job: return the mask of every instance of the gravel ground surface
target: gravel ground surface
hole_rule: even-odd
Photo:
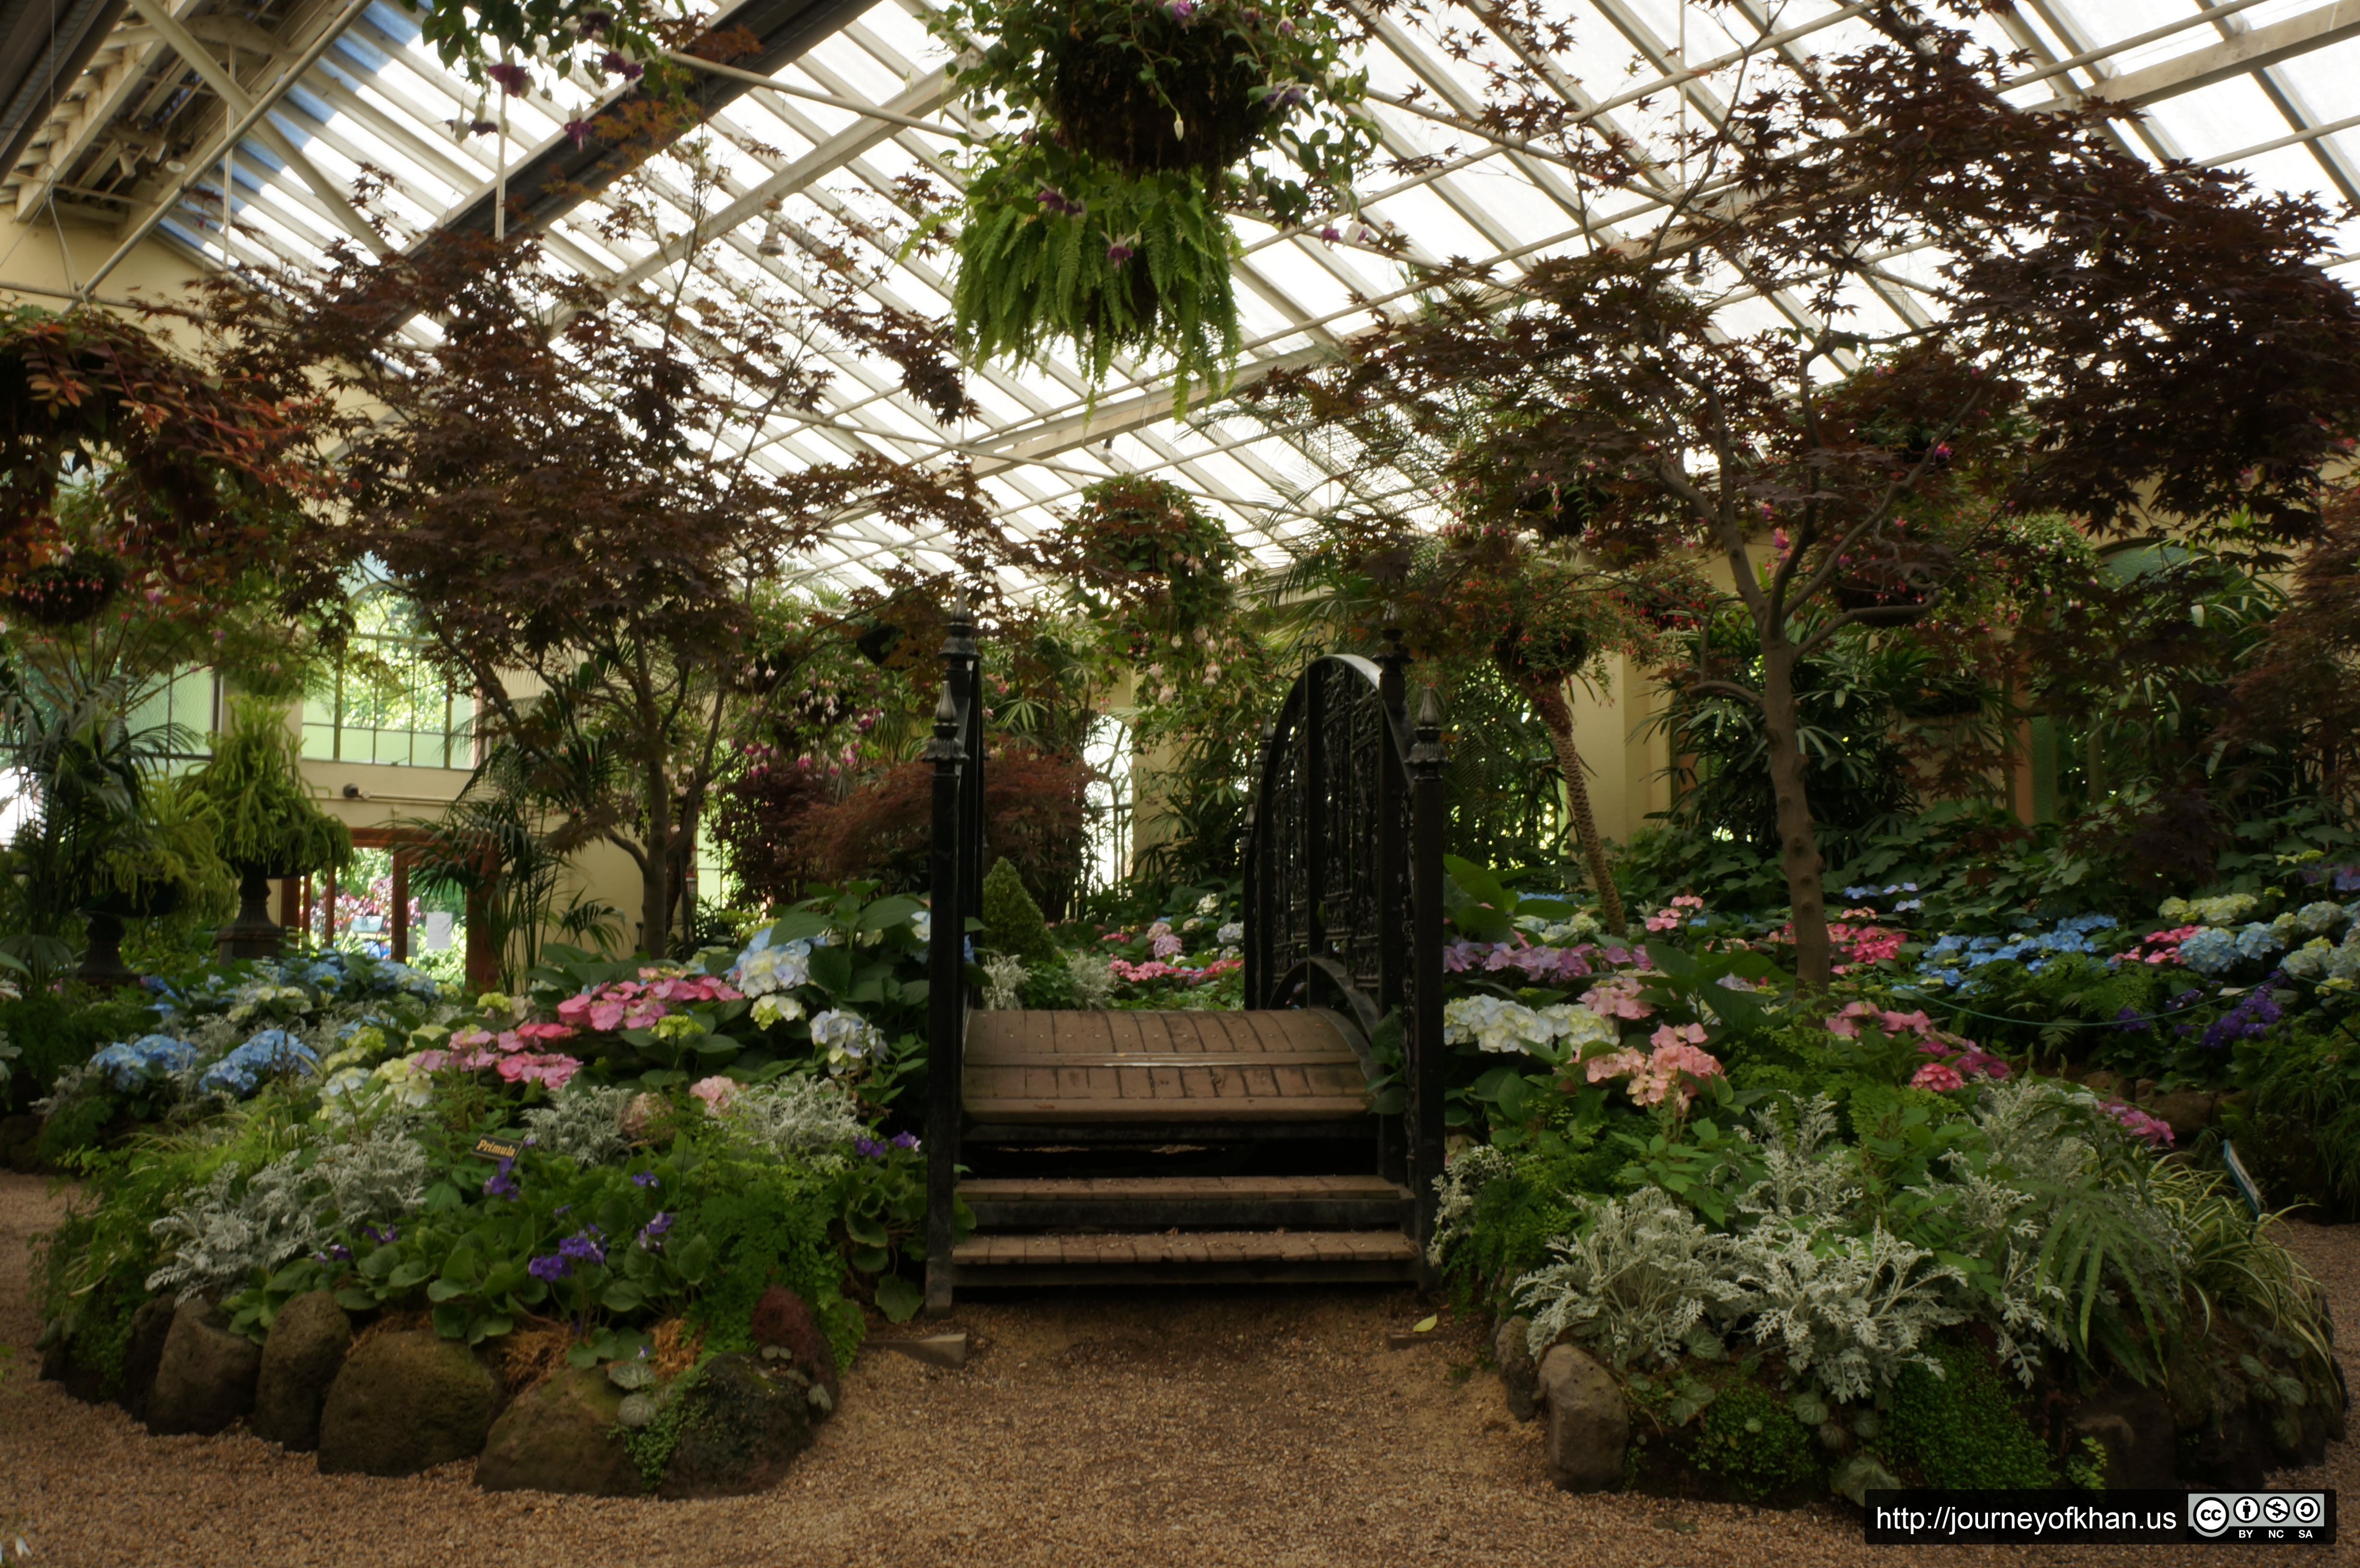
[[[1385,1332],[1408,1327],[1422,1311],[1408,1291],[1377,1287],[1233,1291],[1069,1291],[961,1310],[979,1353],[956,1373],[871,1351],[847,1375],[843,1410],[778,1490],[756,1497],[672,1504],[478,1493],[464,1465],[403,1481],[319,1476],[311,1461],[242,1434],[152,1439],[115,1409],[84,1406],[33,1378],[23,1244],[59,1206],[39,1180],[0,1176],[0,1530],[30,1538],[36,1563],[247,1567],[481,1563],[502,1568],[599,1564],[1044,1564],[1386,1565],[1405,1563],[1775,1567],[1907,1561],[1913,1552],[1863,1546],[1859,1515],[1836,1506],[1788,1513],[1647,1498],[1557,1494],[1542,1476],[1538,1427],[1510,1421],[1492,1377],[1453,1377],[1473,1356],[1471,1334],[1391,1352]],[[2294,1243],[2330,1287],[2342,1322],[2360,1323],[2360,1228],[2295,1227]],[[1943,1548],[1915,1553],[1939,1564],[2147,1562],[2152,1549]],[[2172,1565],[2328,1557],[2344,1549],[2172,1549]],[[2281,1475],[2277,1485],[2360,1491],[2360,1470],[2347,1443],[2316,1471]]]

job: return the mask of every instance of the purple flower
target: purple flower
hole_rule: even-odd
[[[514,1162],[513,1159],[504,1157],[497,1161],[497,1170],[483,1183],[483,1192],[489,1197],[507,1199],[518,1197],[519,1188],[511,1174]]]
[[[325,1249],[314,1254],[315,1260],[324,1263],[334,1261],[348,1261],[354,1257],[349,1247],[340,1243],[330,1243]]]
[[[522,66],[510,62],[502,62],[486,68],[486,75],[510,95],[526,93],[531,85],[530,76]]]
[[[2125,1005],[2117,1011],[2116,1023],[2124,1032],[2147,1032],[2150,1027],[2149,1022],[2132,1007]]]
[[[1324,241],[1329,243],[1336,243],[1340,241],[1343,237],[1340,231],[1332,224],[1322,228],[1319,237]]]
[[[578,118],[565,123],[562,129],[578,150],[585,147],[592,132],[591,122]]]
[[[673,1224],[673,1215],[666,1212],[659,1212],[638,1234],[638,1243],[644,1250],[661,1250],[663,1238]]]
[[[1073,201],[1054,187],[1044,186],[1037,194],[1036,201],[1051,212],[1077,216],[1086,212],[1086,204]]]
[[[1164,8],[1173,20],[1185,24],[1190,19],[1196,9],[1195,0],[1168,0]]]
[[[571,1262],[602,1265],[606,1260],[606,1252],[594,1226],[562,1241],[558,1248],[559,1255]]]
[[[365,1226],[362,1233],[372,1242],[378,1245],[388,1245],[398,1240],[399,1236],[399,1225],[388,1225],[381,1230],[375,1226]]]
[[[620,74],[626,81],[638,81],[644,73],[644,65],[629,60],[618,51],[610,49],[602,56],[600,62],[602,68],[611,73]]]
[[[611,14],[596,11],[585,11],[576,17],[577,26],[584,37],[595,38],[603,36],[612,21]]]
[[[495,134],[499,128],[497,122],[489,120],[476,120],[468,126],[470,134],[478,136]]]
[[[1284,36],[1292,37],[1296,30],[1295,23],[1290,19],[1282,19],[1278,25],[1278,31]]]
[[[910,1150],[914,1150],[919,1148],[919,1141],[914,1135],[905,1131],[897,1135],[890,1140],[893,1147]]]
[[[855,1149],[857,1153],[867,1158],[883,1158],[889,1150],[890,1145],[862,1137],[856,1137]]]
[[[653,1172],[644,1172],[634,1173],[631,1179],[635,1185],[644,1188],[658,1188],[661,1185],[659,1179]]]
[[[1119,241],[1111,244],[1108,246],[1107,255],[1109,261],[1118,266],[1125,265],[1135,254],[1133,247]]]
[[[564,1257],[554,1255],[534,1257],[528,1264],[528,1271],[534,1277],[552,1283],[569,1277],[573,1271],[572,1263]]]

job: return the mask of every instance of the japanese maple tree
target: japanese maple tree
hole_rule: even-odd
[[[1653,205],[1652,216],[1511,278],[1474,265],[1436,267],[1417,312],[1383,321],[1338,365],[1299,376],[1291,389],[1328,419],[1459,427],[1470,404],[1492,417],[1488,459],[1578,517],[1581,546],[1609,561],[1691,549],[1720,559],[1760,648],[1752,681],[1690,665],[1674,681],[1758,706],[1763,717],[1800,977],[1819,987],[1831,974],[1820,860],[1798,731],[1796,670],[1850,626],[1905,625],[1972,576],[1989,517],[2053,510],[2100,532],[2168,529],[2265,558],[2318,529],[2320,473],[2360,423],[2360,301],[2322,272],[2331,214],[2307,198],[2260,194],[2234,172],[2144,163],[2107,134],[2107,106],[2027,109],[2003,96],[2010,64],[1951,24],[1984,7],[1956,0],[1940,7],[1877,6],[1862,13],[1865,42],[1809,60],[1765,49],[1747,60],[1726,114],[1676,134],[1686,181],[1552,88],[1562,33],[1529,4],[1499,8],[1491,24],[1514,46],[1492,71],[1477,131],[1517,139],[1570,170],[1588,192]]]

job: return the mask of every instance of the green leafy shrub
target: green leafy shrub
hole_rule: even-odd
[[[143,999],[87,993],[78,985],[60,992],[38,988],[20,997],[0,1001],[0,1031],[23,1052],[7,1083],[7,1107],[14,1109],[48,1094],[60,1071],[82,1064],[103,1045],[146,1032],[156,1022],[156,1011]]]
[[[2055,1469],[2045,1444],[2017,1407],[2016,1394],[1977,1346],[1952,1342],[1933,1347],[1941,1373],[1918,1366],[1907,1370],[1895,1385],[1880,1443],[1888,1462],[1918,1471],[1928,1486],[1970,1488],[2044,1487],[2056,1484]]]
[[[1796,1417],[1791,1402],[1749,1380],[1730,1384],[1701,1411],[1690,1456],[1699,1470],[1726,1473],[1743,1496],[1763,1497],[1813,1478],[1820,1467],[1812,1435]]]

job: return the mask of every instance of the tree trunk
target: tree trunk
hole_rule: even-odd
[[[1783,870],[1788,887],[1798,985],[1806,991],[1824,991],[1831,980],[1831,957],[1822,885],[1823,868],[1806,788],[1807,761],[1799,742],[1799,713],[1793,681],[1796,655],[1792,643],[1765,647],[1763,707]]]
[[[1582,762],[1576,745],[1572,713],[1558,683],[1534,682],[1528,692],[1548,732],[1566,786],[1572,825],[1600,900],[1601,916],[1609,934],[1620,939],[1627,935],[1627,916],[1609,868],[1595,821]]]

